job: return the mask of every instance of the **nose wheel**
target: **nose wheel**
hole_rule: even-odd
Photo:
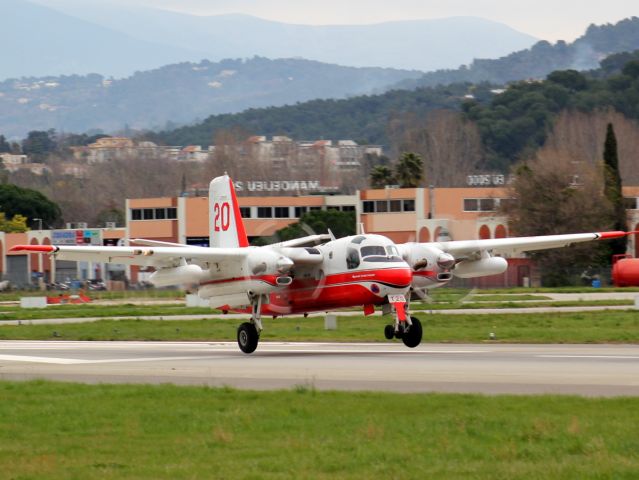
[[[404,332],[402,336],[403,343],[410,348],[414,348],[418,346],[421,342],[423,334],[422,326],[420,321],[415,317],[410,317],[412,324]]]
[[[385,326],[384,331],[384,335],[386,339],[390,340],[394,338],[401,338],[405,345],[410,348],[415,348],[420,344],[423,336],[423,331],[421,323],[418,318],[411,316],[410,319],[410,325],[406,322],[398,322],[396,326],[390,324]]]

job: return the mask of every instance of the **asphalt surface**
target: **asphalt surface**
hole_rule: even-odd
[[[506,345],[500,344],[462,345],[423,344],[411,350],[400,343],[358,344],[352,343],[298,343],[262,342],[253,355],[243,355],[234,342],[78,342],[56,341],[1,341],[0,346],[0,379],[17,380],[40,378],[91,383],[165,383],[220,386],[255,389],[286,389],[303,386],[321,389],[408,392],[454,392],[496,394],[574,394],[588,396],[639,396],[639,345]]]

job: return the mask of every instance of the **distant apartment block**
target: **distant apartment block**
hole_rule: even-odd
[[[357,171],[364,165],[367,156],[383,156],[382,146],[376,145],[360,145],[351,140],[340,140],[336,142],[328,140],[295,141],[287,136],[273,136],[270,140],[263,136],[252,136],[244,141],[230,145],[211,146],[207,148],[198,145],[178,146],[160,146],[148,141],[137,142],[125,137],[104,137],[89,145],[72,147],[75,160],[85,162],[90,165],[119,159],[162,158],[176,161],[203,162],[221,155],[237,158],[249,159],[275,173],[286,172],[290,173],[304,172],[311,168],[319,168],[325,172]]]
[[[0,156],[0,160],[7,171],[13,173],[20,171],[29,171],[36,175],[41,175],[50,170],[48,166],[42,163],[38,163],[32,162],[28,156],[24,154],[1,153]]]

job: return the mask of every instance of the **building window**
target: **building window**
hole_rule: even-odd
[[[463,202],[463,210],[467,212],[471,212],[478,211],[478,200],[476,199],[464,199]]]
[[[376,212],[379,213],[384,213],[388,212],[388,201],[384,200],[385,201],[376,201],[375,204]]]
[[[414,212],[415,210],[415,200],[403,200],[403,211],[406,212]]]
[[[363,204],[363,213],[374,213],[375,211],[375,202],[373,201],[364,201]]]
[[[633,210],[637,209],[637,198],[635,197],[625,197],[624,200],[624,205],[625,209],[629,210]]]
[[[169,208],[167,208],[167,213],[166,218],[169,219],[177,219],[177,208],[173,207]]]
[[[469,212],[474,212],[478,211],[485,212],[489,212],[496,211],[499,205],[499,199],[491,198],[467,198],[463,200],[464,211]]]
[[[142,210],[140,209],[132,209],[131,212],[131,219],[134,220],[142,220]]]
[[[154,209],[143,209],[143,216],[144,220],[153,220],[154,218]]]
[[[298,218],[302,217],[308,211],[308,207],[295,207],[295,217]]]
[[[272,212],[272,207],[258,207],[258,218],[271,218],[273,217]]]
[[[310,206],[310,211],[318,211],[322,210],[322,207],[316,206],[312,206],[311,208]]]
[[[327,210],[332,211],[339,211],[340,209],[340,207],[338,206],[327,206]]]
[[[393,212],[401,212],[401,208],[402,204],[401,205],[401,200],[390,200],[389,205],[390,203],[390,211]]]
[[[239,207],[240,214],[242,218],[251,218],[251,208],[249,207]]]
[[[494,198],[489,198],[487,199],[479,199],[479,210],[483,212],[494,211],[496,210],[495,206],[496,202]]]
[[[162,208],[159,208],[155,209],[155,219],[157,220],[161,220],[166,218],[166,209]]]
[[[341,209],[344,212],[354,212],[355,210],[355,206],[353,205],[344,205],[346,206],[342,206]]]
[[[276,207],[274,208],[275,212],[275,218],[289,218],[289,207]]]

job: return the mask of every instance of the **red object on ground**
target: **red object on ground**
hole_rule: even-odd
[[[57,296],[47,297],[47,304],[82,304],[92,302],[91,298],[82,293],[76,295],[74,294],[61,294]]]
[[[639,258],[632,258],[629,254],[613,255],[612,278],[614,285],[618,287],[635,286],[639,286]]]

